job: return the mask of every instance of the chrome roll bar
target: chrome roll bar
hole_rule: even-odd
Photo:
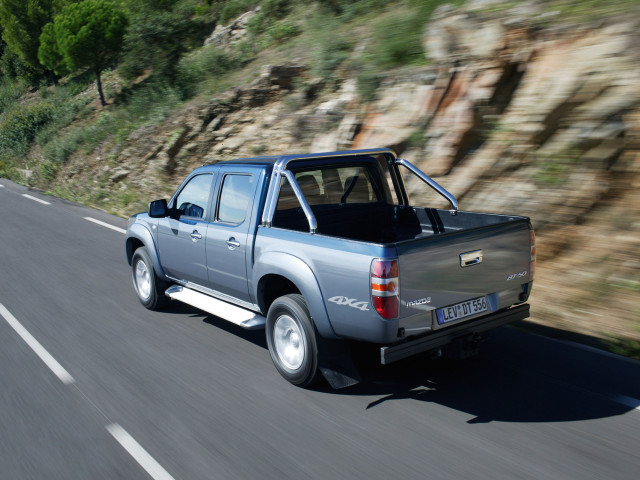
[[[457,201],[453,195],[436,182],[421,171],[406,159],[399,159],[394,160],[395,164],[406,168],[424,182],[446,199],[448,200],[452,207],[451,213],[454,215],[458,212],[458,205]]]

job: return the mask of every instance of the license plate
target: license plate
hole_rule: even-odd
[[[488,305],[485,297],[479,297],[474,299],[462,302],[436,310],[438,322],[440,325],[463,319],[488,310]]]

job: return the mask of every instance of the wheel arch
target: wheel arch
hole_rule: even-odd
[[[320,287],[312,270],[302,259],[283,252],[270,252],[261,256],[256,270],[254,274],[255,297],[261,310],[266,313],[272,302],[280,296],[292,293],[298,293],[303,296],[314,324],[321,336],[327,338],[337,338],[329,319]]]
[[[131,265],[134,253],[138,248],[143,246],[145,247],[153,265],[153,267],[157,275],[161,278],[165,278],[165,275],[160,263],[155,243],[151,234],[148,229],[135,223],[127,232],[125,243],[127,260],[129,265]]]

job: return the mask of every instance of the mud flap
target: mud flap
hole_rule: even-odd
[[[343,340],[331,340],[318,337],[319,341],[318,357],[319,369],[324,377],[333,389],[338,389],[345,388],[360,383],[362,379],[353,361],[349,344]]]

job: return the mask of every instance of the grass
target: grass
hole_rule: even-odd
[[[21,97],[26,89],[26,85],[20,81],[12,81],[6,78],[2,78],[0,82],[0,114],[2,114],[7,108],[12,106],[17,99]]]
[[[638,360],[640,360],[640,340],[623,337],[611,337],[605,341],[605,348],[610,351],[617,354]]]
[[[604,16],[619,15],[627,16],[631,13],[640,14],[640,0],[612,0],[605,2],[598,0],[552,0],[546,6],[546,12],[558,12],[557,18],[561,21],[565,22],[569,20],[576,22],[584,22],[601,21]]]

